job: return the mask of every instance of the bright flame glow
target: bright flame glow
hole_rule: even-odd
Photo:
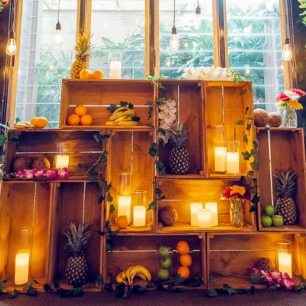
[[[282,57],[284,61],[290,61],[292,58],[292,52],[290,44],[285,44],[283,50]]]
[[[172,34],[172,36],[170,42],[170,48],[175,51],[179,49],[179,38],[177,34]]]
[[[16,40],[13,38],[9,38],[11,39],[8,39],[7,47],[6,48],[6,53],[11,56],[16,55],[17,51]]]
[[[62,30],[56,30],[56,34],[55,35],[54,40],[56,44],[61,45],[63,42],[64,41],[63,38],[61,31]]]
[[[196,14],[194,20],[193,25],[194,29],[198,30],[201,29],[202,25],[202,22],[200,14]]]

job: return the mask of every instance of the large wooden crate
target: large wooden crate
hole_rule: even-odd
[[[286,239],[292,242],[293,273],[297,275],[301,274],[305,276],[305,234],[281,233],[271,233],[225,234],[209,233],[207,239],[207,279],[210,279],[209,288],[221,288],[224,283],[236,289],[249,289],[251,285],[248,269],[254,267],[259,259],[263,257],[269,258],[275,263],[275,241],[282,239]],[[262,289],[266,288],[266,285],[254,285]]]
[[[157,232],[164,234],[172,234],[176,233],[193,234],[196,232],[202,232],[235,231],[239,232],[250,231],[256,231],[255,214],[249,212],[251,204],[247,199],[243,205],[244,213],[244,226],[241,228],[232,227],[230,224],[230,205],[229,201],[221,200],[221,195],[228,186],[239,184],[239,181],[229,180],[172,180],[160,180],[158,186],[166,197],[166,199],[158,202],[155,223],[158,224],[158,213],[163,207],[171,205],[178,213],[178,221],[172,226],[157,226]],[[198,227],[191,226],[190,204],[194,202],[203,203],[203,208],[206,202],[217,202],[218,206],[218,214],[219,226],[208,229],[201,229]],[[247,190],[250,192],[250,186],[246,185]]]
[[[74,80],[64,79],[62,83],[62,92],[60,116],[60,128],[84,129],[85,128],[100,129],[107,126],[104,125],[109,120],[111,113],[106,109],[112,104],[119,106],[121,101],[132,103],[134,105],[136,112],[136,116],[140,117],[141,121],[139,125],[134,127],[134,129],[143,128],[151,129],[147,124],[153,124],[155,117],[155,112],[153,111],[152,117],[148,121],[148,106],[145,106],[148,100],[153,102],[155,98],[154,94],[155,88],[151,81],[145,81],[139,80],[135,81],[123,80],[103,80],[99,81],[89,80]],[[74,114],[76,105],[85,105],[88,109],[88,114],[93,117],[93,123],[89,126],[84,126],[80,125],[76,126],[70,126],[67,121],[69,115]],[[116,126],[117,129],[126,128],[123,126]]]
[[[298,224],[279,227],[263,227],[259,221],[259,230],[262,231],[292,231],[297,232],[306,230],[306,206],[305,183],[305,155],[303,129],[302,128],[294,129],[272,128],[271,129],[257,128],[257,138],[259,142],[259,162],[260,166],[259,171],[259,178],[260,204],[258,208],[258,216],[259,220],[264,212],[265,205],[276,204],[277,196],[275,184],[275,171],[281,172],[292,171],[297,174],[297,190],[295,198],[298,214]],[[271,161],[269,158],[269,149],[270,151]]]

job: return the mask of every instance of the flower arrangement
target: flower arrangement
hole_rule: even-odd
[[[40,169],[34,168],[36,169],[30,169],[20,170],[15,173],[14,174],[15,177],[23,179],[31,179],[35,178],[40,179],[44,178],[49,179],[65,179],[69,178],[69,169],[67,168],[58,168],[60,169],[54,168],[50,168]]]
[[[234,199],[239,199],[241,200],[250,199],[250,198],[246,191],[245,187],[237,185],[234,185],[227,188],[226,189],[222,195],[223,199],[229,200]]]
[[[222,80],[233,81],[234,79],[233,72],[234,71],[227,68],[217,67],[200,67],[196,68],[185,68],[182,77],[186,79],[210,80]]]

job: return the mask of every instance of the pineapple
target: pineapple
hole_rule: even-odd
[[[79,79],[80,77],[80,71],[87,68],[86,67],[90,56],[91,45],[90,44],[90,38],[88,34],[78,34],[76,45],[75,48],[76,54],[76,58],[71,67],[70,74],[70,78],[73,79]]]
[[[71,284],[74,286],[79,286],[85,283],[87,278],[88,270],[87,262],[84,255],[84,251],[88,242],[88,239],[90,235],[90,232],[86,231],[87,226],[79,225],[77,228],[75,224],[71,223],[71,224],[66,231],[63,232],[66,237],[65,249],[68,250],[71,256],[68,259],[65,272],[67,283]]]
[[[178,125],[171,127],[168,131],[170,138],[170,142],[173,146],[170,152],[169,159],[169,164],[171,173],[178,174],[186,174],[190,167],[190,160],[189,153],[186,147],[187,135],[187,130],[183,128],[183,124],[176,123]]]
[[[296,205],[294,201],[294,198],[297,187],[296,188],[296,183],[297,177],[295,173],[285,172],[275,174],[276,180],[276,184],[277,194],[279,197],[276,202],[275,214],[283,216],[285,226],[286,225],[292,225],[297,223],[297,217],[298,217]]]

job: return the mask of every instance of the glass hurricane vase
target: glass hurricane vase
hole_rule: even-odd
[[[231,226],[236,227],[238,228],[243,226],[243,210],[242,206],[243,202],[241,199],[230,199],[230,218]]]
[[[288,107],[290,106],[285,106],[285,109],[282,115],[283,126],[286,128],[296,128],[298,124],[297,114],[295,109],[293,108]]]

